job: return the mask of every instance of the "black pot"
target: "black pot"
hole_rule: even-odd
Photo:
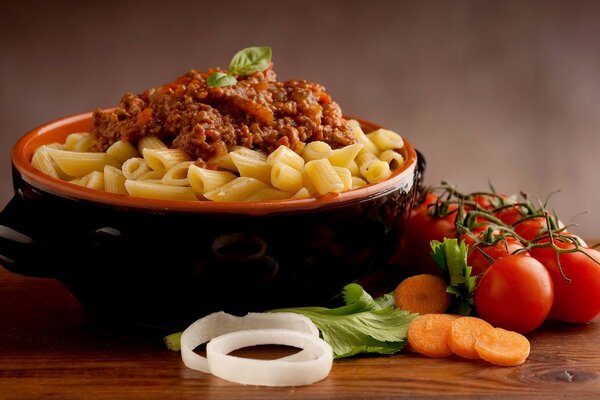
[[[242,203],[181,202],[142,199],[99,192],[67,183],[42,174],[30,165],[31,154],[40,144],[63,140],[68,133],[89,129],[92,114],[88,113],[62,119],[33,130],[20,139],[13,150],[13,178],[15,195],[0,215],[0,263],[9,270],[23,275],[50,277],[60,280],[96,315],[140,324],[180,328],[203,315],[218,310],[239,313],[285,307],[323,304],[337,294],[343,286],[385,266],[402,234],[402,226],[415,198],[425,165],[407,141],[404,151],[406,165],[385,182],[335,196],[307,200]],[[374,124],[362,123],[367,130],[376,128]]]

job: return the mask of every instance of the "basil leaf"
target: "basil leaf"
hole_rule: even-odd
[[[231,86],[236,84],[237,82],[236,78],[230,75],[226,74],[222,72],[215,72],[208,76],[207,83],[207,87],[218,87]]]
[[[249,75],[256,72],[263,71],[267,69],[271,61],[272,52],[270,47],[250,47],[242,50],[235,54],[229,65],[229,72],[234,75],[241,76]]]

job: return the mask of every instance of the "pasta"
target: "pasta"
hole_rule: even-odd
[[[144,159],[150,168],[156,171],[164,171],[181,162],[190,161],[189,155],[180,149],[158,149],[144,148],[142,152]]]
[[[54,143],[40,146],[34,153],[31,162],[33,167],[55,178],[62,179],[81,186],[116,194],[156,199],[194,201],[200,200],[223,201],[272,201],[290,199],[305,199],[330,193],[338,193],[363,187],[387,179],[404,164],[405,160],[397,150],[404,145],[402,138],[392,131],[381,129],[365,134],[357,122],[350,120],[349,125],[357,143],[335,149],[321,141],[314,141],[295,148],[300,154],[282,145],[268,155],[246,147],[233,146],[227,154],[208,160],[206,169],[203,162],[195,163],[187,153],[179,149],[169,147],[157,136],[146,136],[135,145],[125,141],[118,141],[109,146],[105,153],[88,151],[94,143],[92,135],[85,133],[75,133],[68,135],[64,144]]]
[[[164,185],[158,182],[126,180],[125,185],[127,191],[131,196],[169,200],[197,200],[196,196],[191,188],[187,187],[172,186]]]
[[[104,190],[111,193],[127,194],[125,183],[126,178],[121,170],[115,167],[108,165],[104,167],[104,175],[103,173],[104,181]]]
[[[313,183],[317,192],[321,195],[329,193],[337,193],[342,192],[344,188],[344,184],[331,164],[326,158],[319,159],[310,161],[305,165],[306,173]]]

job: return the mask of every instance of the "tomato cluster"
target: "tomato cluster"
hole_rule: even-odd
[[[481,317],[496,326],[524,333],[534,330],[549,317],[557,320],[578,323],[588,322],[600,314],[600,252],[587,246],[584,241],[569,232],[556,215],[550,215],[543,205],[534,206],[524,194],[522,200],[494,193],[477,193],[463,194],[448,186],[444,186],[439,196],[430,191],[425,193],[421,202],[414,207],[407,221],[406,232],[400,247],[408,263],[418,268],[420,272],[442,274],[432,258],[430,244],[432,240],[441,241],[445,238],[458,238],[468,245],[467,263],[472,268],[471,275],[477,276],[473,299],[476,311]]]

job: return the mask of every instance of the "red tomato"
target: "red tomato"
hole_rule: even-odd
[[[588,322],[600,314],[600,266],[586,255],[593,257],[596,261],[600,263],[600,252],[593,249],[582,249],[586,254],[579,252],[560,254],[560,264],[565,276],[570,279],[570,283],[563,278],[558,268],[556,253],[550,248],[539,248],[531,250],[532,256],[538,260],[546,267],[553,281],[555,293],[555,300],[550,314],[552,318],[563,321],[578,323]],[[554,244],[564,249],[575,248],[571,242],[561,241],[557,239]]]
[[[528,241],[532,241],[537,237],[546,233],[547,229],[546,219],[543,217],[535,217],[533,218],[525,219],[524,221],[520,222],[514,226],[514,230],[517,234],[523,238]],[[558,227],[564,227],[564,225],[560,220],[557,221]]]
[[[507,256],[511,254],[515,251],[524,247],[518,240],[508,235],[505,242],[501,240],[491,246],[483,242],[475,245],[472,238],[464,236],[465,243],[469,245],[468,260],[468,265],[472,267],[472,275],[478,275],[486,271],[491,264],[482,252],[494,261]],[[481,234],[478,236],[481,238]]]
[[[494,326],[523,333],[529,332],[541,325],[548,315],[552,306],[554,293],[551,277],[545,267],[533,257],[522,255],[511,255],[500,259],[490,266],[477,285],[474,297],[475,307],[480,317],[487,321]]]
[[[506,225],[511,226],[521,219],[525,215],[519,210],[518,206],[512,206],[500,210],[495,212],[494,215],[499,219]]]
[[[411,214],[405,224],[404,229],[404,234],[401,246],[401,251],[406,258],[409,264],[415,267],[418,272],[423,273],[429,273],[437,275],[441,275],[441,271],[430,255],[431,251],[430,242],[433,240],[443,241],[443,237],[450,237],[455,231],[454,219],[457,213],[452,213],[445,217],[435,217],[428,214],[426,207],[420,207]]]

